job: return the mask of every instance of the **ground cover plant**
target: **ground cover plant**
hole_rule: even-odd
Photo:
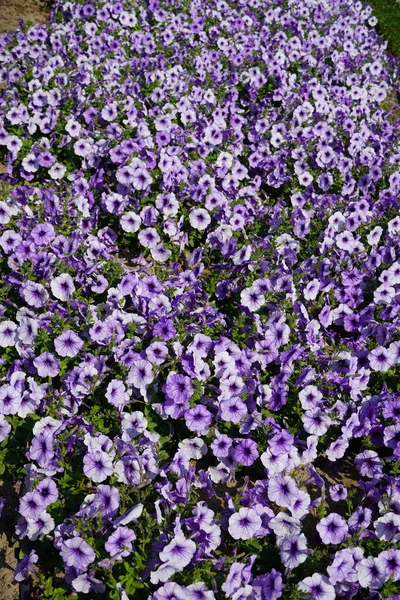
[[[14,529],[21,553],[15,580],[29,582],[32,597],[171,600],[400,599],[400,379],[400,298],[399,131],[395,105],[388,111],[385,102],[399,91],[398,66],[377,35],[371,7],[350,0],[308,0],[77,2],[56,3],[48,26],[24,27],[0,38],[0,157],[5,165],[0,202],[0,348],[0,476],[23,484]]]

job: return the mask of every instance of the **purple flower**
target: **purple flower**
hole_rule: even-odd
[[[194,541],[186,538],[181,534],[177,534],[168,545],[167,544],[159,554],[160,560],[177,570],[181,570],[190,563],[196,551],[196,545]]]
[[[8,422],[4,415],[0,414],[0,438],[0,442],[4,441],[8,436],[11,430],[11,426]],[[0,412],[1,413],[1,400],[0,402]]]
[[[262,524],[261,518],[254,509],[248,508],[240,508],[238,512],[230,516],[228,531],[233,538],[237,540],[245,540],[253,538],[258,533],[261,528]]]
[[[270,478],[268,488],[268,498],[279,506],[287,507],[291,507],[297,499],[299,491],[295,482],[290,476],[276,475]]]
[[[361,586],[372,590],[375,589],[379,589],[388,578],[389,576],[385,568],[385,560],[379,556],[378,558],[371,557],[367,558],[364,558],[355,566],[358,574],[358,579]]]
[[[347,495],[347,491],[343,484],[336,484],[332,486],[331,485],[329,492],[331,499],[336,502],[346,499]]]
[[[108,485],[97,485],[97,492],[95,500],[96,505],[100,506],[100,508],[103,518],[109,518],[116,513],[120,503],[120,495],[116,487]]]
[[[95,450],[97,451],[87,453],[83,460],[83,470],[86,476],[96,483],[100,483],[113,474],[113,465],[112,460],[108,454],[100,450]]]
[[[70,330],[66,330],[59,336],[55,338],[54,343],[55,349],[58,355],[62,357],[75,357],[80,351],[83,347],[84,343],[78,335],[74,331]]]
[[[280,544],[280,556],[285,567],[289,569],[294,569],[306,560],[310,552],[307,548],[307,540],[303,533],[299,535],[289,535],[284,537]]]
[[[400,550],[395,548],[390,548],[389,550],[385,550],[379,554],[378,558],[382,561],[385,571],[394,581],[400,581]]]
[[[39,517],[44,511],[46,507],[42,497],[39,492],[35,491],[26,493],[20,500],[19,506],[19,510],[22,516],[26,518],[35,519]]]
[[[129,395],[128,395],[124,384],[122,380],[117,379],[113,379],[107,386],[107,391],[105,395],[110,404],[118,409],[122,409],[129,401]]]
[[[132,542],[136,537],[134,532],[129,528],[124,526],[120,526],[109,536],[105,544],[105,548],[110,555],[114,558],[122,558],[128,556],[132,551]]]
[[[20,582],[24,581],[27,578],[28,574],[34,570],[34,565],[38,560],[39,558],[36,552],[33,549],[29,554],[25,554],[21,561],[17,565],[14,577],[15,581]]]
[[[34,359],[33,363],[35,366],[40,377],[55,377],[59,374],[60,370],[60,364],[56,358],[49,352],[43,352]]]
[[[259,455],[257,444],[253,440],[249,439],[244,439],[239,442],[236,446],[234,451],[234,455],[235,461],[244,465],[245,466],[249,466],[253,464]]]
[[[224,434],[219,434],[211,444],[211,448],[214,454],[218,459],[225,458],[229,455],[232,444],[232,439],[228,435]]]
[[[327,567],[327,569],[329,576],[329,581],[334,585],[344,582],[353,582],[357,581],[357,574],[355,570],[355,563],[353,555],[349,549],[345,549],[337,552],[331,565]]]
[[[0,347],[4,348],[14,346],[16,342],[17,326],[14,322],[10,320],[0,322]]]
[[[53,294],[56,298],[62,301],[65,301],[69,300],[75,290],[75,287],[71,276],[67,273],[63,273],[55,278],[50,282],[50,287]]]
[[[199,208],[197,209],[192,209],[189,215],[189,219],[191,226],[195,229],[202,231],[206,229],[211,222],[211,218],[207,210]]]
[[[372,478],[379,477],[382,475],[383,465],[381,460],[376,452],[371,450],[365,450],[365,451],[357,455],[354,462],[357,469],[362,476]]]
[[[17,414],[21,403],[21,395],[13,386],[9,385],[4,385],[0,387],[0,415],[12,415]],[[7,431],[7,427],[3,422],[3,426]]]
[[[73,567],[82,572],[86,570],[90,564],[94,562],[96,557],[92,548],[86,541],[79,537],[75,537],[62,543],[60,553],[64,562],[67,567]]]
[[[190,399],[194,392],[192,384],[190,378],[184,375],[181,375],[174,372],[170,372],[168,376],[165,384],[163,387],[163,391],[168,398],[175,401],[180,404],[184,403]]]
[[[322,519],[321,520],[316,527],[321,539],[324,544],[334,544],[336,545],[342,543],[348,534],[348,528],[347,524],[341,516],[336,513],[331,513]]]
[[[198,434],[199,435],[205,435],[207,434],[212,420],[212,416],[209,410],[205,406],[201,405],[197,405],[185,412],[184,416],[186,424],[189,430]]]
[[[299,589],[317,600],[335,600],[336,597],[335,588],[331,585],[326,577],[316,572],[315,574],[302,580],[298,585]]]
[[[152,364],[148,361],[144,359],[139,360],[135,361],[131,368],[130,372],[128,376],[128,382],[134,386],[139,389],[146,388],[154,379]]]
[[[244,402],[240,398],[236,397],[231,398],[222,401],[220,405],[221,415],[222,420],[236,424],[240,422],[247,414],[247,408]]]
[[[29,452],[29,456],[31,460],[36,460],[41,467],[45,467],[54,456],[54,442],[53,435],[46,432],[42,432],[33,438]]]

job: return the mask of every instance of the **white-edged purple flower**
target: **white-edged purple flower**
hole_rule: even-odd
[[[44,502],[40,494],[35,490],[32,492],[28,492],[20,499],[19,506],[19,511],[21,515],[28,519],[36,519],[44,512],[46,507]]]
[[[53,279],[50,283],[50,287],[54,296],[61,301],[65,301],[69,299],[72,295],[75,290],[75,287],[71,276],[67,273],[63,273]]]
[[[17,328],[18,330],[17,324],[10,320],[5,320],[0,323],[0,347],[4,347],[3,348],[15,346],[17,334]]]
[[[293,478],[289,476],[275,475],[270,478],[268,488],[268,498],[279,506],[290,508],[297,499],[299,490]]]
[[[189,216],[189,220],[192,227],[197,230],[202,231],[206,229],[211,222],[211,217],[206,209],[197,208],[190,211]]]
[[[58,355],[62,357],[75,357],[79,353],[82,348],[84,344],[83,340],[79,337],[77,333],[72,330],[66,330],[59,336],[54,339],[54,343],[55,349]]]
[[[128,378],[128,382],[138,389],[146,388],[154,380],[153,367],[149,361],[145,359],[139,359],[134,362],[129,373]]]
[[[61,179],[63,178],[67,170],[65,166],[60,163],[55,162],[51,167],[48,172],[51,178],[56,180]]]
[[[311,577],[308,577],[302,580],[298,585],[299,589],[307,594],[312,598],[316,600],[335,600],[336,596],[335,589],[329,582],[329,581],[325,576],[318,573],[314,573]]]
[[[138,236],[139,243],[145,248],[152,249],[159,245],[160,241],[161,241],[160,237],[155,228],[149,227],[141,230]]]
[[[112,558],[122,558],[128,556],[132,551],[132,543],[136,537],[134,532],[129,528],[125,526],[120,526],[109,536],[105,544],[105,548]]]
[[[382,562],[384,566],[385,572],[395,581],[400,581],[400,549],[395,548],[391,548],[381,552],[378,557]]]
[[[0,442],[4,441],[8,436],[11,430],[11,426],[8,422],[6,418],[3,414],[0,414]]]
[[[113,472],[113,465],[112,460],[109,455],[101,450],[96,450],[96,451],[87,453],[83,460],[83,470],[86,476],[96,483],[104,482]]]
[[[369,558],[364,558],[355,566],[358,574],[358,579],[361,586],[372,590],[381,588],[383,584],[389,577],[389,574],[386,570],[385,566],[386,566],[384,559],[380,557],[367,557]]]
[[[62,543],[60,553],[64,562],[67,567],[73,567],[81,571],[86,571],[90,564],[94,562],[96,557],[93,549],[86,541],[79,537],[74,537]]]
[[[0,387],[0,415],[12,415],[17,414],[21,403],[21,396],[19,392],[13,386],[9,385],[4,385]]]
[[[33,363],[37,370],[38,375],[42,377],[56,377],[60,371],[60,364],[58,360],[52,354],[48,352],[44,352],[34,359]]]
[[[325,517],[317,524],[316,528],[319,534],[323,544],[332,544],[336,545],[342,543],[347,536],[348,532],[348,525],[340,515],[336,513],[331,513]]]
[[[242,507],[238,512],[230,516],[228,530],[231,537],[237,540],[247,540],[252,538],[260,531],[262,524],[261,518],[254,509]]]
[[[120,218],[120,225],[123,231],[130,233],[134,233],[138,231],[141,225],[142,221],[140,216],[133,212],[130,211],[123,214]]]
[[[380,346],[373,350],[368,354],[368,358],[370,366],[373,371],[384,372],[388,371],[391,367],[393,363],[393,359],[390,351],[384,347]]]
[[[167,544],[159,554],[159,557],[162,562],[167,564],[177,570],[181,570],[190,563],[196,551],[196,545],[194,541],[186,538],[181,534],[178,533],[169,544]]]
[[[331,423],[331,419],[319,408],[310,410],[306,410],[302,415],[302,419],[304,426],[305,431],[312,435],[321,436],[325,434],[329,428]]]
[[[307,540],[304,534],[296,535],[288,535],[283,538],[279,545],[281,559],[285,567],[289,569],[293,569],[297,567],[305,561],[310,553],[310,552],[307,548]]]

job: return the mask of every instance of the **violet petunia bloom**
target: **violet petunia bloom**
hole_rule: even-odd
[[[187,376],[178,374],[174,372],[170,372],[168,376],[165,384],[163,387],[163,391],[168,398],[175,401],[180,404],[184,403],[190,399],[194,392],[192,384],[190,378]]]
[[[26,493],[20,500],[19,506],[19,510],[22,516],[26,518],[35,519],[39,517],[41,513],[45,511],[46,506],[44,501],[40,494],[36,491]]]
[[[9,347],[15,346],[17,334],[17,324],[10,320],[0,322],[0,347],[4,348]]]
[[[15,573],[14,578],[15,581],[20,582],[24,581],[27,577],[30,572],[33,572],[35,563],[37,563],[39,558],[36,552],[33,550],[28,554],[24,555],[21,561],[17,564]]]
[[[112,460],[108,454],[100,450],[95,451],[86,454],[83,460],[83,470],[86,476],[96,483],[100,483],[107,479],[113,472],[113,465]]]
[[[279,506],[287,507],[288,508],[292,506],[298,497],[299,490],[294,480],[290,476],[276,475],[270,478],[268,488],[268,498]]]
[[[382,474],[383,468],[383,464],[376,451],[369,450],[364,451],[356,456],[354,461],[357,469],[362,476],[370,478],[379,478]]]
[[[118,409],[122,409],[129,401],[129,396],[126,390],[126,388],[122,380],[117,379],[113,379],[107,386],[107,391],[105,396],[110,404]]]
[[[96,504],[100,507],[101,515],[102,513],[103,518],[109,518],[113,516],[117,511],[120,503],[120,495],[116,487],[102,484],[97,486],[97,493],[95,499]]]
[[[400,549],[395,548],[391,548],[381,552],[378,557],[383,564],[386,572],[395,582],[400,580]]]
[[[66,301],[70,299],[72,295],[75,290],[75,287],[71,276],[67,273],[63,273],[55,278],[50,282],[50,287],[54,296],[58,299],[62,301]]]
[[[90,564],[94,562],[96,557],[92,548],[86,541],[79,537],[74,537],[62,543],[60,553],[64,562],[67,567],[73,567],[82,572],[88,568]]]
[[[245,540],[253,538],[258,533],[261,528],[262,524],[261,518],[254,509],[244,507],[239,509],[239,511],[230,516],[228,530],[231,536],[232,537],[237,540]]]
[[[105,548],[112,558],[122,558],[128,556],[132,551],[132,543],[136,537],[134,532],[129,528],[125,526],[120,526],[109,536],[105,544]]]
[[[299,589],[307,594],[312,598],[316,600],[335,600],[336,597],[335,588],[330,584],[328,579],[324,576],[318,573],[316,573],[311,576],[304,579],[298,584]]]
[[[15,389],[12,385],[4,385],[0,387],[0,415],[13,415],[17,413],[21,404],[22,399],[19,391]],[[3,425],[7,430],[7,425]]]
[[[253,440],[249,439],[244,439],[239,442],[235,448],[234,453],[234,458],[236,462],[240,463],[245,466],[250,466],[255,462],[259,455],[257,444]]]
[[[8,436],[11,430],[11,426],[8,422],[6,418],[2,413],[1,415],[1,408],[0,411],[0,442],[4,441]]]
[[[311,552],[307,548],[307,540],[303,533],[299,535],[291,535],[285,536],[279,545],[280,547],[280,553],[281,559],[285,567],[289,569],[293,569],[297,567],[305,561]]]
[[[44,352],[34,359],[33,363],[37,370],[39,376],[44,377],[55,377],[59,374],[60,370],[60,365],[59,363],[52,354],[48,352]]]
[[[128,383],[139,389],[146,388],[154,379],[154,375],[152,370],[153,366],[148,360],[143,359],[139,359],[134,362],[128,375]]]
[[[84,344],[83,340],[72,330],[66,330],[59,336],[54,339],[54,343],[55,349],[58,355],[62,357],[75,357],[79,353],[82,348]]]
[[[386,566],[384,558],[379,557],[367,557],[369,558],[364,558],[355,566],[358,574],[358,579],[361,586],[372,590],[381,588],[383,584],[389,577],[389,574],[386,570],[385,566]]]
[[[332,544],[336,545],[342,543],[347,536],[348,532],[348,525],[340,515],[336,513],[330,513],[320,521],[316,527],[321,539],[324,544]]]
[[[198,434],[199,435],[205,435],[207,434],[212,420],[212,416],[209,410],[205,406],[201,405],[197,405],[185,412],[184,416],[186,424],[189,430]]]
[[[177,534],[169,544],[167,544],[159,554],[160,560],[177,570],[181,570],[190,563],[196,551],[196,545],[194,541],[186,538],[181,534]]]
[[[391,367],[393,363],[393,358],[391,352],[385,348],[380,346],[368,353],[368,358],[370,366],[373,371],[384,372],[388,371]]]

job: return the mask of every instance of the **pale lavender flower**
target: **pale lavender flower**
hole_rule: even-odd
[[[335,513],[331,513],[325,517],[317,524],[316,528],[319,533],[321,539],[324,544],[341,544],[347,536],[348,532],[348,528],[347,524],[339,514]]]
[[[59,336],[54,339],[54,343],[55,349],[58,355],[62,357],[75,357],[79,353],[82,348],[84,344],[83,340],[72,330],[66,330]]]
[[[134,541],[136,537],[134,532],[126,526],[120,526],[109,536],[105,544],[105,548],[108,553],[113,557],[122,558],[128,556],[132,551],[132,541]]]
[[[311,577],[304,578],[298,585],[299,589],[307,594],[316,600],[335,600],[336,597],[335,588],[330,584],[328,579],[324,576],[318,573],[314,573]]]
[[[3,348],[15,346],[17,334],[17,328],[18,330],[17,324],[10,320],[5,320],[0,323],[0,347],[4,347]]]
[[[388,578],[388,574],[385,568],[386,565],[384,560],[380,557],[376,558],[372,556],[367,558],[363,558],[356,566],[359,582],[362,587],[372,589],[379,589]]]
[[[37,370],[39,376],[44,377],[55,377],[59,374],[60,370],[60,365],[59,363],[52,354],[48,352],[44,352],[34,359],[33,363]]]
[[[108,454],[100,450],[98,450],[86,454],[83,460],[83,470],[86,476],[90,478],[93,481],[99,483],[111,476],[113,472],[113,465],[112,460]]]
[[[95,561],[96,556],[91,546],[86,541],[79,537],[75,537],[62,543],[60,553],[65,565],[69,567],[74,567],[80,571],[86,571],[89,565]]]
[[[75,290],[75,287],[71,276],[67,273],[63,273],[55,278],[50,282],[50,286],[53,294],[56,298],[62,301],[69,300]]]
[[[160,560],[177,570],[181,570],[190,563],[196,551],[196,545],[194,541],[186,538],[181,534],[178,533],[169,544],[167,544],[159,554]]]
[[[239,509],[239,511],[230,516],[228,531],[233,538],[237,540],[245,540],[253,538],[261,528],[262,524],[261,518],[254,509],[244,507]]]

